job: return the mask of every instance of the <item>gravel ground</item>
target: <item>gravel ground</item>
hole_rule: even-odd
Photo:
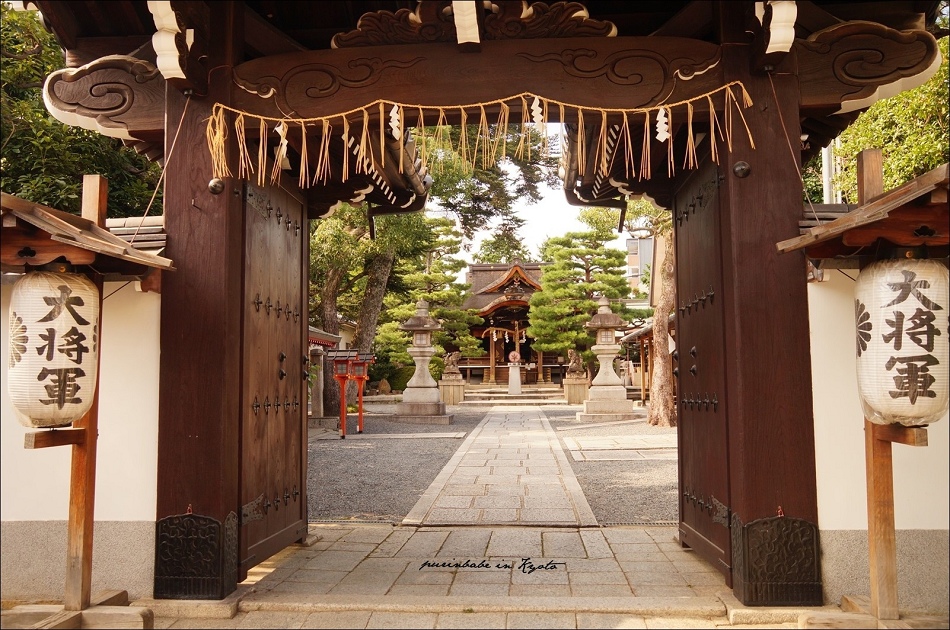
[[[352,416],[347,423],[348,439],[342,440],[323,432],[326,439],[318,439],[321,432],[316,432],[309,442],[308,499],[310,521],[364,521],[399,522],[408,513],[462,443],[464,438],[428,438],[386,439],[356,438],[356,419]],[[574,461],[567,452],[568,460],[595,515],[601,524],[640,523],[668,523],[677,521],[677,461]],[[395,405],[366,402],[364,417],[364,435],[387,434],[464,433],[466,437],[483,419],[489,408],[451,408],[453,423],[449,425],[423,425],[392,422],[373,414],[393,413]],[[562,442],[564,437],[675,433],[675,429],[654,428],[645,421],[615,425],[564,429],[579,426],[574,417],[580,407],[542,407]]]

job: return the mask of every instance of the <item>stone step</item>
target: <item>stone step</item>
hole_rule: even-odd
[[[466,395],[466,400],[461,401],[458,406],[490,406],[497,405],[540,406],[563,406],[567,405],[567,401],[563,398],[529,399],[517,397],[496,396],[490,399],[469,399]]]
[[[563,392],[539,393],[522,391],[520,394],[515,394],[511,395],[506,392],[502,393],[469,392],[465,391],[465,399],[492,399],[509,396],[513,396],[521,398],[532,399],[555,399],[564,397]]]

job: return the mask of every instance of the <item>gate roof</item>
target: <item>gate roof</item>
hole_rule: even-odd
[[[707,86],[722,84],[716,76],[720,49],[731,44],[751,44],[753,69],[799,74],[803,160],[825,146],[877,97],[921,83],[939,60],[932,31],[940,2],[736,2],[676,1],[502,2],[466,4],[444,0],[406,1],[267,2],[243,1],[243,63],[234,70],[238,98],[261,108],[244,119],[248,139],[258,135],[257,118],[281,111],[283,91],[303,65],[336,59],[353,76],[332,72],[308,78],[305,90],[320,92],[322,83],[376,81],[359,76],[357,58],[392,67],[393,92],[409,95],[428,88],[434,109],[425,114],[431,125],[444,97],[446,122],[459,122],[460,115],[473,125],[503,109],[512,124],[541,120],[569,122],[562,157],[565,196],[572,204],[623,207],[627,194],[668,192],[668,153],[662,146],[649,153],[653,126],[669,115],[669,133],[683,154],[704,135]],[[70,70],[47,85],[46,98],[52,112],[60,119],[118,137],[157,160],[164,154],[164,83],[200,94],[212,69],[204,67],[202,54],[215,28],[209,3],[132,0],[114,2],[35,0],[48,25],[63,45]],[[417,122],[409,102],[399,101],[333,113],[350,126],[349,141],[331,140],[324,155],[319,136],[330,119],[320,114],[322,105],[346,102],[347,89],[331,86],[332,99],[294,109],[302,122],[295,129],[268,129],[265,157],[289,142],[288,163],[294,168],[330,166],[339,175],[310,188],[310,217],[327,216],[339,201],[370,201],[375,214],[421,210],[431,183],[422,155],[400,131]],[[631,83],[630,94],[651,81],[664,88],[629,110],[648,114],[627,126],[627,114],[597,101],[610,98],[593,86],[581,91],[574,82],[560,86],[570,92],[561,99],[548,73]],[[88,102],[91,83],[113,84],[124,82],[144,97],[117,106]],[[469,91],[484,90],[485,74],[510,101],[480,103],[458,100]],[[504,90],[534,81],[550,91],[539,99]],[[393,122],[373,149],[360,142],[362,129],[378,129]],[[264,74],[285,72],[280,94],[261,99],[274,84]],[[413,61],[420,46],[441,46],[440,53],[425,62]],[[679,95],[696,108],[697,120],[670,105]],[[860,72],[839,60],[865,54]],[[658,60],[660,78],[645,78],[650,59]],[[730,107],[729,96],[741,99],[739,87],[720,104],[709,103],[714,109]],[[599,68],[584,64],[590,54],[598,56]],[[573,97],[581,105],[564,109]]]

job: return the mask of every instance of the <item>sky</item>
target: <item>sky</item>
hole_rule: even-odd
[[[585,231],[590,229],[577,218],[583,207],[569,205],[562,190],[547,188],[544,193],[542,201],[532,204],[519,203],[515,205],[516,214],[526,222],[521,231],[528,251],[536,256],[541,244],[549,237],[562,235],[568,232]],[[481,240],[489,235],[487,231],[477,234],[469,252],[461,252],[460,257],[472,263],[472,254],[478,250]],[[608,246],[625,251],[627,234],[618,234],[616,239]]]

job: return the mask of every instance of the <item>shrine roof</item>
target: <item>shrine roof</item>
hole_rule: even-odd
[[[74,264],[86,264],[100,256],[155,269],[174,270],[173,263],[170,259],[139,249],[120,237],[97,225],[89,219],[25,200],[6,193],[0,193],[0,212],[3,218],[4,243],[3,258],[4,270],[25,269],[27,263],[35,265],[45,264],[62,255],[72,255],[82,262],[69,259]],[[95,255],[91,259],[79,254],[78,249]],[[24,250],[33,250],[31,255],[23,256]],[[46,245],[50,240],[63,246]],[[48,237],[37,236],[37,229]]]
[[[947,248],[950,243],[950,211],[948,207],[948,186],[950,175],[946,163],[892,190],[876,196],[860,205],[821,206],[822,211],[806,206],[804,224],[808,226],[801,229],[801,235],[775,244],[780,253],[804,249],[810,259],[847,258],[860,255],[861,251],[881,238],[896,246],[911,247]]]

